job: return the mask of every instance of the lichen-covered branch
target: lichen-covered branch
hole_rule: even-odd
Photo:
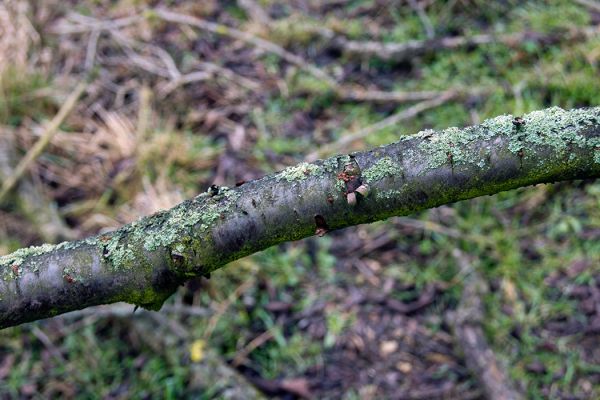
[[[285,241],[295,240],[326,231],[412,213],[444,204],[538,183],[600,177],[600,108],[565,110],[552,108],[519,117],[507,115],[488,120],[480,125],[466,128],[451,128],[438,132],[427,130],[394,143],[368,151],[338,156],[308,164],[304,163],[233,189],[216,187],[167,211],[163,211],[125,226],[116,231],[79,241],[24,249],[0,258],[0,327],[5,327],[103,303],[125,301],[151,309],[158,309],[169,295],[189,277],[207,274],[231,261]]]

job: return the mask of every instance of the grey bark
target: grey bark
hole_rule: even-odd
[[[520,118],[500,116],[473,127],[448,129],[439,132],[429,131],[406,137],[395,143],[368,151],[336,156],[310,164],[304,163],[233,189],[214,188],[167,211],[160,212],[125,226],[116,231],[79,241],[19,250],[0,259],[0,327],[6,327],[98,304],[125,301],[151,309],[158,309],[169,295],[189,277],[207,274],[231,261],[282,242],[296,240],[318,233],[411,213],[449,203],[533,184],[600,177],[600,108],[565,110],[552,108],[531,113]]]

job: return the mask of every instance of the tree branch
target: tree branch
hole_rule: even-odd
[[[600,177],[600,107],[567,111],[557,108],[533,112],[520,118],[500,116],[473,127],[448,129],[438,132],[427,130],[394,143],[368,151],[339,156],[309,164],[304,163],[233,189],[216,187],[167,211],[163,211],[125,226],[116,231],[79,241],[24,249],[0,258],[0,327],[6,327],[98,304],[125,301],[151,309],[159,309],[166,298],[189,277],[207,274],[231,261],[277,244],[348,226],[380,220],[396,215],[405,215],[444,204],[538,183]]]

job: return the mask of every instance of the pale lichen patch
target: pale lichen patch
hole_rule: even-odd
[[[208,198],[199,199],[198,204],[190,204],[190,202],[184,202],[172,209],[161,222],[158,228],[149,235],[142,229],[137,230],[143,235],[144,241],[144,248],[149,251],[153,251],[160,247],[169,246],[179,240],[183,236],[192,234],[191,229],[195,227],[202,232],[207,231],[212,225],[217,220],[230,211],[232,206],[239,197],[239,192],[225,187],[220,187],[218,195]]]
[[[24,261],[30,257],[35,256],[41,255],[49,252],[55,249],[58,245],[44,244],[40,246],[34,246],[26,248],[20,249],[8,255],[2,256],[0,258],[0,268],[8,267],[12,267],[13,265],[20,266]]]
[[[373,183],[378,181],[386,177],[391,176],[391,177],[398,176],[402,174],[402,168],[395,162],[389,157],[383,157],[373,165],[363,171],[362,176],[363,180],[368,183]]]
[[[480,146],[481,142],[488,141],[494,137],[504,137],[508,139],[508,149],[518,157],[528,157],[527,149],[533,146],[544,146],[551,147],[556,154],[565,154],[574,146],[581,148],[592,145],[582,133],[589,127],[598,123],[600,116],[600,108],[578,109],[567,111],[556,106],[545,110],[531,112],[521,118],[516,118],[511,115],[503,115],[485,121],[477,127],[461,128],[452,127],[439,132],[427,130],[402,140],[419,140],[418,148],[427,155],[428,168],[437,168],[443,165],[449,165],[453,167],[464,164],[472,164],[482,168],[487,165],[487,160],[490,154],[490,149]]]
[[[286,168],[275,176],[275,178],[278,182],[282,180],[289,182],[301,181],[307,179],[309,176],[320,172],[320,167],[314,164],[306,163],[300,163],[298,165]]]
[[[44,244],[40,246],[36,246],[20,249],[10,254],[0,257],[0,274],[3,280],[8,280],[16,278],[22,275],[23,271],[22,264],[32,257],[42,255],[52,251],[64,245],[62,243],[59,245]],[[34,260],[30,262],[31,269],[35,272],[37,272],[38,267]]]
[[[600,163],[600,137],[596,137],[588,139],[588,145],[592,147],[594,150],[594,162],[596,163]]]
[[[485,124],[480,127],[470,128],[462,128],[452,127],[426,137],[422,141],[418,147],[428,155],[428,166],[431,168],[436,168],[446,164],[451,166],[470,163],[482,166],[485,165],[487,153],[476,152],[471,148],[473,143],[477,141],[490,139],[498,130],[492,129],[488,129]],[[500,117],[488,122],[500,126],[504,126],[504,118]]]
[[[388,200],[397,199],[401,198],[402,193],[398,190],[394,189],[389,189],[391,190],[378,191],[376,194],[376,198],[379,200]]]
[[[600,117],[600,108],[580,109],[576,109],[567,111],[558,107],[554,107],[544,110],[531,112],[523,117],[524,125],[519,129],[512,130],[509,146],[509,150],[517,155],[522,149],[537,145],[550,146],[557,154],[565,154],[573,145],[582,148],[591,144],[581,133],[590,126],[597,124]]]
[[[413,135],[402,137],[401,141],[409,139],[417,138],[420,139],[427,139],[438,133],[434,130],[432,129],[425,129]]]
[[[322,168],[323,168],[325,172],[333,172],[337,171],[339,163],[339,157],[332,157],[322,161]]]
[[[95,241],[99,246],[104,257],[109,260],[114,270],[128,269],[139,264],[136,260],[145,259],[145,255],[139,252],[171,248],[185,238],[196,237],[209,230],[215,222],[232,210],[235,203],[240,195],[238,191],[225,187],[220,187],[216,194],[205,194],[183,202],[168,211],[161,211],[151,216],[142,218],[112,233],[99,236]]]
[[[135,253],[128,246],[128,244],[121,245],[118,237],[114,237],[109,240],[106,247],[106,251],[105,255],[110,258],[112,264],[115,269],[124,269],[133,264],[135,260]]]
[[[494,118],[488,119],[481,123],[479,126],[489,133],[495,135],[511,135],[516,126],[513,124],[514,118],[512,115],[501,115]]]

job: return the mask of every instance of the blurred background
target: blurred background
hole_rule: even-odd
[[[11,191],[0,199],[0,256],[27,245],[76,239],[110,230],[196,195],[213,184],[233,186],[300,162],[389,143],[422,129],[469,125],[504,113],[520,114],[555,105],[567,108],[600,105],[600,1],[370,0],[240,0],[236,1],[130,0],[46,1],[4,0],[0,2],[0,181],[16,177],[18,163],[40,138],[49,139]],[[192,279],[155,314],[124,304],[97,307],[0,331],[0,398],[283,398],[401,399],[483,398],[483,390],[467,364],[451,323],[473,270],[484,280],[487,290],[480,293],[483,333],[510,380],[529,398],[586,399],[600,398],[600,182],[582,181],[532,187],[477,199],[278,246],[235,262],[207,278]],[[58,128],[52,136],[48,126],[53,118]],[[55,117],[62,106],[64,118]]]

